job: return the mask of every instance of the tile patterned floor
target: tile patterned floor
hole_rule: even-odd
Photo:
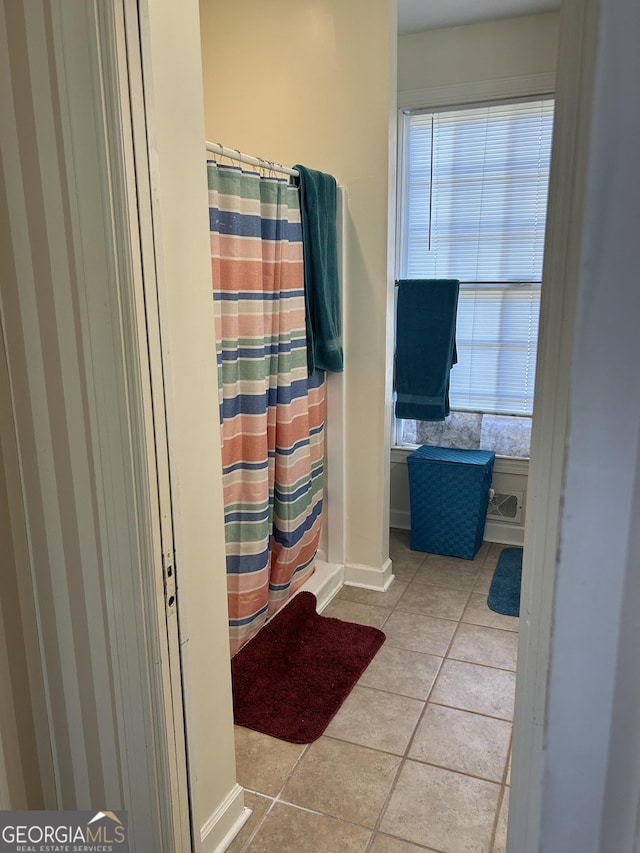
[[[392,529],[390,550],[396,579],[386,594],[346,586],[326,609],[324,614],[383,628],[388,638],[322,737],[311,745],[294,745],[236,726],[237,781],[246,788],[245,803],[254,813],[228,849],[233,853],[418,853],[425,850],[440,853],[501,853],[505,851],[518,620],[493,613],[486,607],[486,596],[501,546],[484,543],[474,562],[410,551],[407,532]]]

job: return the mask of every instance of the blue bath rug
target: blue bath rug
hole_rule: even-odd
[[[509,547],[502,550],[493,576],[487,601],[488,607],[495,612],[509,616],[519,616],[523,549],[519,547]]]

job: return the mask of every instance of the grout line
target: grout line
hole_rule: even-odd
[[[243,847],[241,853],[245,853],[263,825],[266,819],[277,803],[282,802],[281,797],[284,789],[304,756],[312,744],[307,744],[302,751],[292,766],[284,781],[275,797],[270,796],[257,791],[252,791],[254,794],[271,799],[271,804],[257,824],[246,843]]]
[[[416,576],[410,583],[429,584],[433,586],[443,586],[449,589],[461,589],[465,591],[472,590],[479,575],[482,569],[474,569],[473,574],[473,578],[464,586],[453,586],[451,580],[444,581],[437,574],[433,575],[426,569],[421,572],[419,568]],[[464,572],[465,566],[456,566],[452,564],[448,567],[451,574],[459,573],[461,568]]]
[[[473,621],[467,617],[466,619],[461,619],[462,624],[471,625],[477,627],[490,628],[496,630],[501,630],[507,632],[519,634],[519,625],[516,627],[498,627],[494,625],[488,625],[484,623]],[[507,618],[513,618],[517,619],[519,617],[504,617]]]
[[[517,671],[514,667],[513,669],[489,664],[482,663],[478,661],[471,661],[463,658],[452,656],[450,656],[446,659],[453,661],[461,663],[467,663],[476,666],[482,666],[488,668],[493,669],[504,672],[510,672],[515,674]]]
[[[275,798],[269,795],[263,793],[257,790],[250,788],[246,786],[242,786],[244,791],[253,795],[266,799],[271,800],[275,800]]]
[[[333,820],[363,829],[371,833],[371,838],[369,844],[373,838],[373,828],[354,821],[350,821],[332,814],[307,807],[301,805],[287,800],[277,799],[273,799],[269,807],[243,846],[241,853],[245,853],[249,848],[259,831],[267,817],[277,804],[283,805],[296,810],[321,817],[327,817]],[[258,796],[262,796],[256,792],[252,792]]]
[[[401,758],[397,770],[386,797],[381,806],[378,816],[374,825],[372,836],[369,844],[366,850],[369,850],[373,843],[375,836],[378,832],[383,819],[390,801],[395,790],[396,785],[402,770],[407,760],[406,755]]]
[[[428,575],[418,579],[417,575],[409,583],[409,585],[426,586],[434,586],[445,589],[456,590],[461,592],[472,593],[476,580],[475,576],[472,582],[464,586],[459,585],[455,586],[450,582],[444,582],[439,578],[434,578]],[[452,566],[452,570],[456,569]],[[479,570],[476,574],[479,574]]]
[[[506,786],[506,775],[508,771],[508,763],[512,742],[512,732],[502,777],[500,782],[480,776],[412,758],[408,754],[413,744],[418,729],[426,713],[429,704],[437,705],[512,724],[512,720],[437,702],[432,702],[431,697],[441,674],[445,661],[449,660],[506,672],[515,672],[511,670],[504,670],[500,667],[466,661],[462,661],[450,656],[451,649],[458,631],[462,624],[494,629],[492,626],[463,621],[464,615],[473,594],[487,594],[477,592],[476,587],[482,571],[487,565],[491,552],[491,547],[489,547],[479,568],[472,586],[466,591],[453,587],[444,587],[428,579],[426,583],[432,586],[468,593],[459,618],[435,616],[417,611],[408,611],[401,608],[402,595],[392,607],[375,604],[362,605],[388,611],[380,627],[382,628],[393,614],[407,614],[445,621],[455,624],[455,628],[445,650],[444,655],[436,655],[426,652],[416,652],[439,659],[437,671],[425,699],[421,699],[392,691],[361,685],[364,689],[374,690],[423,703],[423,707],[412,730],[403,755],[363,744],[332,735],[323,734],[323,737],[383,753],[400,759],[396,773],[373,828],[363,827],[371,832],[365,851],[371,850],[401,773],[407,761],[413,761],[418,764],[432,766],[447,771],[500,786],[500,792],[492,830],[490,851],[493,849],[497,832],[498,821],[504,797],[508,795],[508,786]],[[269,806],[242,849],[242,853],[247,851],[275,805],[279,803],[310,813],[328,817],[348,823],[352,822],[292,803],[282,798],[284,790],[311,745],[307,744],[291,768],[276,796],[272,797],[247,788],[246,790],[271,801]],[[398,578],[398,582],[410,584],[414,582],[416,575],[430,554],[426,554],[416,568],[412,579]],[[389,835],[405,843],[412,843],[424,850],[439,853],[435,849],[427,847],[399,836]],[[498,628],[496,629],[516,633],[518,629]],[[400,553],[395,559],[401,560],[404,556]],[[390,646],[402,650],[403,646]],[[417,552],[409,551],[404,555],[416,553]],[[405,651],[418,651],[414,649],[404,649]],[[361,602],[349,602],[355,604],[364,604]],[[416,583],[425,585],[422,580]]]
[[[319,811],[319,810],[306,807],[288,800],[280,799],[279,798],[278,803],[284,805],[297,809],[301,811],[322,816],[327,816],[333,817],[340,820],[333,815],[330,815],[326,812]]]
[[[517,670],[513,670],[482,663],[474,662],[463,660],[453,657],[446,657],[446,660],[455,661],[453,662],[466,664],[470,666],[475,666],[507,673],[516,674]]]
[[[410,841],[407,839],[389,832],[382,833],[387,837],[400,842],[404,845],[409,845],[416,848],[421,851],[425,851],[425,853],[447,853],[447,851],[440,850],[432,847],[428,847],[414,840]],[[371,850],[371,845],[375,839],[376,833],[374,833],[371,841],[365,852],[366,853]]]
[[[292,766],[282,785],[277,794],[275,799],[279,801],[286,786],[291,779],[298,767],[304,757],[311,747],[311,743],[306,744],[297,759]]]
[[[511,787],[508,781],[507,783],[507,778],[509,774],[509,770],[510,764],[512,760],[513,738],[513,727],[512,725],[511,735],[507,755],[507,759],[505,763],[502,780],[502,784],[507,787]]]
[[[417,721],[412,734],[407,745],[405,752],[405,757],[407,756],[413,744],[417,731],[423,720],[433,692],[440,676],[444,663],[451,648],[457,629],[457,627],[453,632],[445,650],[445,653],[439,666],[430,688],[425,699],[424,707]]]
[[[367,602],[357,601],[346,598],[337,598],[337,596],[329,603],[339,602],[362,606],[363,607],[370,607],[387,610],[393,610],[394,608],[387,605]],[[380,595],[385,595],[385,592],[374,590],[366,590],[371,592],[375,592]],[[363,625],[367,623],[359,623]]]
[[[474,627],[491,628],[495,630],[502,630],[502,631],[514,634],[519,635],[519,628],[496,628],[492,626],[476,622],[472,622],[467,620],[461,620],[461,623],[465,625],[469,625]]]
[[[377,819],[373,829],[371,838],[364,853],[369,853],[375,840],[377,834],[381,832],[380,828],[390,801],[392,797],[400,775],[406,763],[411,760],[405,753],[400,762],[396,774],[388,793],[382,805]],[[430,853],[444,853],[444,851],[438,851],[436,848],[428,847],[417,842],[389,833],[383,833],[389,837],[397,839],[405,844],[411,844]]]
[[[384,628],[394,611],[394,608],[392,608],[387,615],[382,623],[379,630],[383,630]],[[385,643],[387,642],[387,638],[385,633]]]
[[[505,786],[501,786],[500,796],[499,796],[495,815],[493,825],[492,834],[491,834],[489,850],[494,851],[499,819],[505,794],[507,790]]]
[[[467,626],[477,628],[477,627],[484,628],[491,631],[499,631],[505,634],[517,634],[519,630],[515,629],[511,629],[503,627],[497,627],[493,626],[485,625],[464,621],[461,619],[459,623],[460,626]]]
[[[423,710],[415,726],[406,748],[404,756],[395,779],[392,785],[388,796],[381,810],[376,826],[377,831],[385,813],[396,786],[401,771],[407,760],[416,760],[417,763],[428,764],[428,762],[420,762],[416,759],[410,759],[409,754],[418,730],[426,714],[429,704],[443,704],[431,702],[431,697],[440,676],[446,660],[458,660],[449,656],[459,628],[463,624],[476,624],[474,623],[463,622],[464,615],[474,593],[482,570],[486,565],[492,548],[488,548],[473,584],[469,590],[465,604],[458,619],[448,619],[456,623],[456,627],[447,646],[437,673],[426,699]],[[509,746],[506,756],[502,779],[498,782],[448,768],[439,768],[444,770],[484,781],[501,786],[494,818],[489,850],[493,850],[502,801],[505,789],[504,784],[508,766],[508,761],[513,733],[513,721],[502,718],[493,717],[487,714],[477,714],[488,719],[496,719],[509,723],[512,727]],[[415,613],[415,611],[406,611],[401,609],[402,596],[391,612],[404,612]],[[466,711],[468,713],[477,713],[477,712],[445,705],[444,707],[450,707],[454,710]],[[512,671],[481,664],[476,665],[508,672]],[[430,618],[445,618],[434,616]],[[509,629],[496,629],[500,631]],[[471,662],[461,661],[466,664]],[[415,582],[415,576],[411,582]],[[418,614],[428,616],[430,614]],[[490,626],[478,626],[482,627],[492,627]],[[438,767],[440,765],[430,765]],[[371,842],[367,850],[371,847]]]
[[[275,800],[272,800],[269,806],[246,841],[242,848],[241,853],[245,853],[248,849],[262,827],[267,817],[275,806]]]
[[[330,739],[338,742],[352,745],[364,749],[369,750],[403,760],[406,755],[403,753],[393,752],[387,749],[384,749],[377,747],[347,739],[336,735],[324,735],[321,737]]]
[[[425,617],[431,619],[436,619],[445,622],[451,622],[457,624],[461,621],[460,620],[452,617],[437,616],[417,611],[409,610],[399,607],[400,601],[397,606],[393,608],[392,613],[402,613],[406,615],[412,615]]]
[[[435,705],[448,708],[452,710],[456,710],[493,720],[496,720],[513,724],[513,720],[511,718],[499,717],[478,711],[470,710],[467,708],[463,708],[440,701],[429,700],[429,704]]]
[[[403,754],[378,747],[353,741],[348,740],[345,738],[338,735],[324,733],[320,739],[327,739],[339,742],[340,743],[346,743],[369,750],[391,756],[397,758],[402,758]]]
[[[504,787],[503,781],[476,774],[460,769],[436,763],[432,761],[422,760],[412,756],[407,755],[405,760],[413,762],[422,766],[428,766],[461,776],[472,779],[488,783],[500,788]]]
[[[423,698],[413,696],[382,688],[362,684],[358,681],[353,687],[359,687],[364,690],[370,690],[392,696],[396,696],[405,699],[420,703],[425,703],[427,700]],[[438,656],[432,655],[431,657],[438,658],[441,662],[438,666],[436,676],[434,676],[434,684],[441,667],[443,659]],[[434,685],[432,684],[427,694],[429,696]],[[336,738],[341,740],[343,738]]]

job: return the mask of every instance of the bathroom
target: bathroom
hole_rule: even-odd
[[[161,3],[150,16],[145,55],[153,70],[155,136],[154,153],[160,158],[160,178],[157,187],[165,243],[162,273],[171,281],[204,280],[208,259],[195,235],[205,188],[198,189],[203,167],[197,160],[197,139],[204,137],[288,164],[300,161],[333,173],[349,192],[346,244],[347,277],[352,284],[345,307],[345,349],[350,368],[346,377],[346,562],[380,572],[388,558],[391,514],[407,511],[393,485],[389,504],[389,485],[404,462],[391,456],[391,405],[394,253],[387,250],[395,238],[395,133],[391,133],[398,94],[426,87],[411,81],[411,62],[396,76],[396,51],[400,60],[393,11],[386,2],[360,4],[297,3],[294,11],[289,3],[277,4],[266,15],[262,5],[243,4],[242,9],[216,5],[209,16],[203,2],[199,22],[197,9],[181,3],[180,13]],[[211,537],[211,517],[220,514],[220,492],[215,483],[203,483],[199,472],[219,464],[196,414],[214,410],[213,369],[200,357],[210,345],[206,319],[190,304],[184,289],[168,290],[161,320],[177,378],[172,388],[172,456],[180,474],[180,511],[174,516],[175,528],[184,565],[189,567],[183,594],[189,624],[189,647],[185,649],[186,682],[190,684],[186,708],[196,824],[203,829],[210,850],[223,837],[242,809],[242,792],[236,789],[228,679],[224,674],[223,589],[219,579],[211,577],[198,564],[219,564],[224,553],[220,537]],[[450,87],[481,80],[553,74],[555,12],[541,16],[540,42],[534,40],[526,51],[516,38],[517,24],[501,23],[512,30],[504,56],[488,40],[478,61],[487,63],[483,73],[474,66],[467,45],[458,45],[459,68],[467,66],[468,78],[447,77],[447,58],[455,55],[455,47],[443,44],[443,54],[438,57],[434,46],[429,58],[445,78],[431,84]],[[67,792],[59,801],[88,803],[81,793],[82,772],[73,779],[67,768],[81,765],[87,778],[117,778],[103,753],[88,771],[82,744],[66,747],[61,733],[70,708],[51,684],[46,691],[58,759],[68,748],[70,763],[58,769],[57,783]],[[540,459],[557,459],[566,427],[552,393],[536,411],[548,429],[539,441]],[[570,360],[557,357],[567,324],[572,329],[576,310],[565,304],[563,310],[550,311],[550,333],[546,352],[547,380],[553,382],[552,361],[569,369]],[[95,664],[82,659],[71,667],[70,646],[60,633],[62,623],[52,619],[38,625],[42,637],[58,648],[69,666],[64,670],[68,688],[77,672],[79,681]],[[545,481],[541,470],[519,490],[527,494],[526,519],[531,521],[532,497],[549,494],[559,517],[560,485],[549,473]],[[25,312],[20,323],[4,323],[11,377],[16,388],[16,353],[22,351],[14,330],[21,329],[25,339],[39,340]],[[71,558],[52,562],[52,577],[64,585],[73,581],[76,563]],[[556,553],[553,529],[547,528],[548,541],[533,540],[531,553],[541,556],[541,565]],[[593,514],[601,509],[581,504],[579,469],[569,476],[569,497],[576,501],[575,510]],[[574,665],[572,642],[561,631],[556,637],[559,664]],[[240,43],[255,59],[260,73],[245,77],[237,60]],[[33,536],[33,555],[42,557],[37,573],[48,571],[47,542]],[[13,396],[18,427],[30,419],[21,396]],[[36,453],[20,457],[27,473],[31,466],[46,465],[46,457]],[[625,539],[624,519],[606,518],[611,533]],[[31,73],[46,75],[47,69],[38,64],[38,51],[30,51]],[[570,549],[563,552],[568,578],[579,556]],[[595,466],[592,473],[604,473],[607,486],[614,487],[622,477],[622,465],[616,479]],[[550,624],[553,589],[541,591]],[[549,277],[561,278],[560,261],[553,254]],[[35,40],[39,31],[34,13],[25,29]],[[553,803],[545,800],[553,828],[560,819]],[[524,63],[515,74],[490,63]],[[200,66],[200,28],[203,42],[212,47]],[[588,448],[588,436],[577,434],[577,452]],[[202,91],[198,82],[204,69],[205,123],[202,121]],[[174,45],[180,45],[181,61],[167,61]],[[108,623],[111,617],[107,606],[93,615]],[[612,593],[601,597],[601,605],[615,609]],[[552,710],[562,722],[562,692]],[[187,193],[200,194],[198,204],[183,203]],[[560,728],[550,731],[561,756]],[[73,27],[64,19],[62,25],[73,46]],[[25,394],[36,394],[36,381],[24,383]],[[274,98],[284,120],[273,123]],[[47,405],[72,405],[61,395]],[[567,14],[581,21],[580,12],[569,4]],[[630,352],[634,345],[633,335],[622,335]],[[611,14],[618,28],[614,30],[623,39],[615,7]],[[118,785],[95,782],[111,794]],[[28,493],[37,487],[27,476],[24,487]],[[590,18],[583,22],[587,32],[598,25]],[[46,432],[49,421],[39,418],[37,428]],[[43,674],[43,684],[55,676],[53,669]],[[15,45],[10,61],[20,67]],[[68,132],[81,134],[82,127],[71,124]],[[41,369],[33,362],[25,362],[29,372]],[[119,516],[118,529],[125,530],[127,521]],[[126,625],[118,642],[128,642]],[[71,638],[79,649],[82,634]],[[566,596],[566,587],[558,586],[558,596]],[[624,573],[614,575],[622,588]],[[56,344],[51,336],[46,338],[47,347]],[[16,94],[20,85],[16,75],[13,84]],[[11,675],[17,692],[19,676]],[[577,772],[579,762],[574,758],[571,768]],[[567,56],[572,49],[565,33]],[[571,807],[577,799],[565,794]],[[65,339],[60,325],[60,346]],[[78,91],[73,97],[90,97]]]

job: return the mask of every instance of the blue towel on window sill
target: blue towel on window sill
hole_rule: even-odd
[[[299,172],[300,198],[303,240],[305,298],[306,312],[308,369],[310,374],[316,370],[343,371],[343,354],[341,336],[341,311],[338,274],[336,216],[336,180],[330,175],[296,164],[295,169]]]
[[[397,418],[431,421],[443,421],[449,413],[449,383],[451,366],[456,363],[455,337],[459,284],[458,280],[405,280],[398,281],[396,353],[396,396],[395,412]]]

